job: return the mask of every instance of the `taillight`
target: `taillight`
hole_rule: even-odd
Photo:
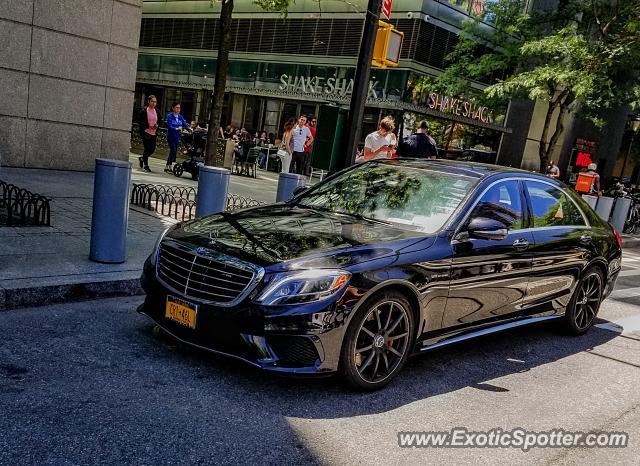
[[[613,232],[620,248],[622,248],[622,238],[620,234],[615,227],[612,226]]]

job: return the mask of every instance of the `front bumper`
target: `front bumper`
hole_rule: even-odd
[[[265,370],[298,374],[318,374],[336,372],[338,366],[342,342],[352,308],[342,299],[320,306],[291,306],[274,311],[252,303],[249,297],[234,307],[220,307],[179,295],[163,286],[157,279],[154,266],[147,261],[141,280],[147,298],[137,311],[152,319],[157,325],[182,342],[213,352],[238,359]],[[169,319],[165,315],[167,296],[173,296],[198,305],[195,330]]]

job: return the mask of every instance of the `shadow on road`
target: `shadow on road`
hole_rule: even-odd
[[[215,378],[224,373],[237,391],[247,394],[268,393],[269,409],[280,415],[314,419],[339,418],[382,413],[416,401],[458,390],[467,387],[498,393],[509,391],[489,381],[511,374],[525,371],[575,354],[593,349],[617,337],[620,333],[594,327],[584,336],[572,337],[561,334],[549,324],[541,324],[517,329],[479,338],[429,352],[410,358],[399,376],[387,387],[377,392],[365,393],[355,391],[346,386],[338,377],[306,378],[283,376],[260,371],[240,362],[193,348],[175,341],[168,336],[161,339],[166,348],[171,349],[172,357],[204,369],[206,377]],[[148,339],[152,339],[152,326],[148,326],[143,329]],[[156,339],[148,344],[159,343]]]

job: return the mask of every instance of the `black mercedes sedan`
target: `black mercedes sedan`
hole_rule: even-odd
[[[580,335],[592,326],[602,300],[611,292],[621,267],[621,238],[612,226],[601,220],[576,193],[555,180],[523,171],[488,165],[432,160],[395,159],[368,162],[342,171],[286,202],[209,216],[175,225],[162,234],[144,268],[141,282],[147,297],[138,310],[175,338],[196,346],[239,359],[266,370],[302,374],[340,374],[356,388],[371,390],[384,386],[398,374],[408,356],[457,341],[534,322],[556,320],[569,334]]]

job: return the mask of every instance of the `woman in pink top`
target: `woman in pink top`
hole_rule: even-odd
[[[158,116],[156,111],[157,99],[153,94],[148,97],[148,106],[141,111],[138,119],[140,135],[143,143],[144,149],[142,157],[139,157],[140,168],[143,168],[147,173],[151,171],[148,165],[148,158],[152,155],[155,150],[156,146],[158,122]]]

